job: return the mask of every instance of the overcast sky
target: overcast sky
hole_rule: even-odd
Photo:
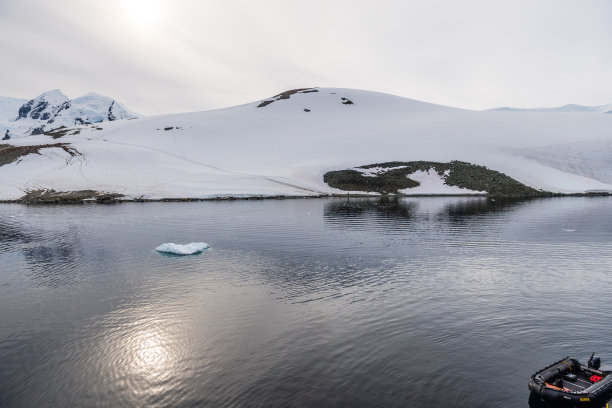
[[[380,91],[440,104],[476,109],[504,106],[537,107],[574,103],[592,105],[612,103],[612,1],[608,0],[447,0],[397,1],[321,0],[0,0],[0,96],[31,98],[49,89],[59,88],[72,99],[92,90],[115,98],[137,112],[151,114],[201,110],[224,107],[254,101],[291,88],[316,86],[353,88]]]

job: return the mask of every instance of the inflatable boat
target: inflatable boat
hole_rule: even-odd
[[[600,371],[600,359],[592,355],[586,366],[582,364],[575,358],[567,357],[537,372],[531,376],[528,386],[532,393],[542,401],[571,403],[577,406],[601,402],[612,393],[612,371]]]

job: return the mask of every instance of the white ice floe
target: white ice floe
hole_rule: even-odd
[[[184,244],[166,243],[162,244],[157,247],[156,251],[175,254],[180,255],[189,255],[199,253],[209,248],[209,244],[201,242],[197,242],[195,243]]]

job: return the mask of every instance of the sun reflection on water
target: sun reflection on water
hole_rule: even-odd
[[[123,330],[116,331],[113,335],[105,339],[104,355],[101,359],[106,360],[105,368],[112,381],[118,384],[126,384],[133,394],[139,398],[152,398],[165,394],[179,380],[181,369],[179,365],[181,350],[177,343],[177,334],[170,330],[167,321],[161,320],[143,319],[123,325]]]
[[[129,342],[132,350],[131,369],[144,375],[155,376],[159,375],[165,372],[170,368],[171,364],[170,352],[164,341],[163,333],[145,331],[137,333]]]

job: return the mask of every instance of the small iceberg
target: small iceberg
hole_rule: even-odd
[[[160,252],[169,253],[180,255],[189,255],[199,253],[209,248],[209,244],[201,242],[183,244],[168,243],[164,243],[158,246],[155,250]]]

